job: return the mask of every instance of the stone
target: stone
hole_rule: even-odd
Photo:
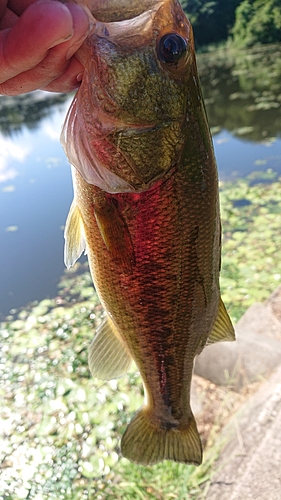
[[[239,329],[245,330],[264,335],[268,337],[277,339],[281,341],[281,322],[276,315],[281,314],[281,310],[279,311],[276,306],[276,304],[272,303],[269,298],[264,304],[258,303],[253,304],[246,312],[237,324]]]
[[[220,438],[223,448],[215,467],[216,471],[207,490],[202,498],[209,500],[245,500],[249,499],[264,500],[280,500],[281,496],[281,366],[279,366],[268,381],[261,385],[260,389],[240,408],[223,431]]]
[[[190,402],[192,410],[193,413],[195,417],[199,416],[201,413],[203,408],[202,403],[202,401],[196,387],[196,379],[194,376],[191,385]]]
[[[236,331],[237,338],[236,342],[231,342],[219,343],[208,346],[203,351],[196,359],[194,373],[218,385],[228,385],[235,390],[239,390],[246,385],[250,384],[267,377],[281,362],[281,342],[275,339],[266,337],[265,335],[258,334],[248,331],[241,330],[237,324]]]

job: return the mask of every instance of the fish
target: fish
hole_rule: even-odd
[[[71,105],[63,127],[61,141],[72,167],[74,198],[65,226],[65,265],[71,267],[85,250],[87,254],[94,284],[106,314],[96,331],[89,349],[89,366],[93,377],[107,380],[125,375],[134,361],[143,381],[145,402],[132,418],[121,439],[121,454],[131,461],[146,466],[165,460],[198,465],[202,464],[202,445],[190,403],[190,390],[194,361],[206,345],[225,340],[234,341],[235,333],[220,294],[219,279],[221,260],[221,230],[217,167],[197,70],[192,28],[178,0],[123,2],[91,0],[88,5],[92,18],[92,30],[77,55],[85,68],[82,83]]]

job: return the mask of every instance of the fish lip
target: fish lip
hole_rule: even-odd
[[[152,26],[154,17],[165,2],[165,0],[160,0],[153,6],[149,9],[141,11],[139,14],[130,18],[124,18],[117,21],[103,21],[91,15],[91,28],[88,35],[88,40],[92,36],[109,41],[110,43],[118,45],[120,44],[120,38],[124,37],[126,38],[135,37],[136,35],[140,36],[140,31],[141,29],[142,35],[150,30]],[[146,38],[144,35],[144,43]]]
[[[97,20],[103,22],[119,22],[123,20],[129,20],[136,17],[144,12],[153,8],[158,4],[163,4],[165,0],[143,0],[140,2],[137,0],[128,2],[127,0],[122,5],[122,1],[118,0],[118,6],[116,0],[111,0],[111,2],[106,2],[103,0],[91,0],[91,11]]]
[[[159,11],[173,0],[159,0],[153,1],[146,0],[145,6],[132,12],[132,15],[117,18],[113,20],[103,20],[103,17],[97,17],[93,6],[89,12],[91,28],[86,39],[86,43],[93,39],[92,45],[95,46],[94,39],[103,39],[112,44],[118,46],[124,45],[131,50],[135,45],[139,48],[143,45],[147,45],[148,41],[155,39],[155,30],[154,21]],[[85,50],[85,42],[77,52],[76,56],[86,68],[87,52]],[[143,5],[140,1],[138,5]]]

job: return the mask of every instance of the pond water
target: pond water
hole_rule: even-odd
[[[19,308],[32,301],[56,296],[58,282],[64,270],[63,257],[63,228],[72,199],[72,185],[69,166],[59,142],[61,126],[71,101],[71,96],[47,94],[41,91],[13,98],[0,96],[0,306],[0,315],[7,315],[11,309]],[[281,46],[277,45],[241,54],[228,52],[208,53],[198,57],[201,80],[214,143],[220,178],[224,180],[245,176],[252,171],[271,169],[281,174]]]

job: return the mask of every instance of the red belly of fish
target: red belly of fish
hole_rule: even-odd
[[[90,224],[87,234],[87,215],[84,219],[87,241],[93,240],[89,246],[89,258],[95,284],[104,305],[125,342],[140,371],[147,391],[148,403],[159,417],[168,422],[179,421],[189,406],[189,387],[193,360],[203,336],[203,343],[212,327],[219,296],[217,278],[213,271],[214,264],[215,224],[216,200],[209,200],[210,211],[206,210],[206,199],[202,192],[200,179],[184,183],[181,175],[175,174],[166,180],[157,182],[150,190],[142,193],[110,194],[102,193],[107,207],[112,205],[124,222],[122,241],[130,240],[130,244],[120,249],[117,244],[110,250],[105,245],[98,228],[94,231]],[[94,198],[102,192],[93,186],[87,185]],[[89,215],[94,207],[88,206]]]

